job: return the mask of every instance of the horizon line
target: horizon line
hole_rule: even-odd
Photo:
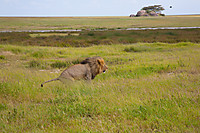
[[[118,15],[120,16],[114,15],[95,15],[97,16],[93,15],[90,15],[86,16],[88,15],[84,15],[78,16],[79,15],[70,16],[66,16],[62,15],[64,16],[60,15],[3,15],[1,16],[0,14],[0,17],[3,17],[1,18],[6,17],[125,17],[125,16],[129,17],[129,15]],[[178,15],[186,16],[189,15],[187,16],[192,15],[190,16],[195,15],[200,15],[200,14],[175,14],[173,15],[165,15],[168,16],[180,16]]]

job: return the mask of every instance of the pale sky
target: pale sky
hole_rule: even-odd
[[[169,15],[173,15],[196,14],[200,14],[200,0],[0,0],[0,16],[127,16],[131,14],[136,14],[136,12],[140,10],[142,7],[147,6],[158,4],[163,6],[165,9],[164,14]],[[169,9],[171,5],[173,8]]]

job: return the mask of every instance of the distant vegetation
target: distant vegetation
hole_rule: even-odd
[[[85,31],[73,33],[37,33],[31,34],[33,33],[0,33],[1,38],[0,39],[0,43],[3,44],[21,45],[38,46],[44,46],[65,47],[85,47],[95,45],[104,45],[117,44],[121,43],[122,44],[126,44],[142,42],[146,42],[150,43],[157,42],[171,43],[184,42],[190,42],[199,43],[200,41],[200,29],[187,29],[185,30],[156,30],[134,31],[114,31],[116,30],[110,31]],[[41,56],[39,55],[34,55],[37,56]]]
[[[161,6],[163,5],[154,5],[152,6],[144,7],[140,10],[146,10],[147,13],[153,12],[152,11],[157,13],[161,13],[161,11],[166,10]]]
[[[5,30],[47,30],[54,29],[52,30],[67,29],[83,29],[81,30],[90,29],[90,30],[97,29],[118,29],[131,28],[152,27],[200,27],[200,15],[182,15],[178,16],[174,16],[156,17],[149,17],[151,18],[145,17],[136,17],[132,18],[128,17],[117,17],[119,16],[111,17],[32,17],[34,18],[28,17],[0,17],[0,31]]]
[[[130,17],[134,17],[149,16],[165,16],[165,14],[161,14],[163,13],[160,11],[166,10],[160,5],[155,5],[151,6],[144,7],[139,11],[138,11],[136,15],[132,14],[131,13]]]

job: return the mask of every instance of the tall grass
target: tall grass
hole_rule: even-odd
[[[121,45],[95,46],[84,48],[33,47],[16,46],[10,45],[0,45],[0,52],[4,62],[0,64],[0,131],[3,132],[199,132],[199,117],[200,101],[199,97],[200,79],[199,59],[200,45],[191,43],[177,43],[173,44],[159,43],[152,44],[140,43],[141,44]],[[109,68],[105,74],[100,74],[90,83],[82,81],[77,81],[72,84],[63,84],[59,81],[46,84],[43,88],[39,87],[41,83],[47,80],[57,77],[64,68],[60,64],[69,62],[74,65],[87,57],[99,55],[104,58]],[[124,50],[132,47],[141,49],[147,48],[149,49],[138,52]],[[32,55],[36,51],[44,51],[43,56],[38,57]],[[41,67],[45,63],[48,67]],[[26,67],[31,64],[33,67]],[[18,49],[17,52],[12,49]]]

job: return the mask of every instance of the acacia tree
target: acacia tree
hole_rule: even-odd
[[[144,7],[140,10],[146,10],[147,13],[151,13],[149,12],[153,11],[157,13],[161,13],[161,11],[166,10],[160,5],[155,5],[153,6]]]

